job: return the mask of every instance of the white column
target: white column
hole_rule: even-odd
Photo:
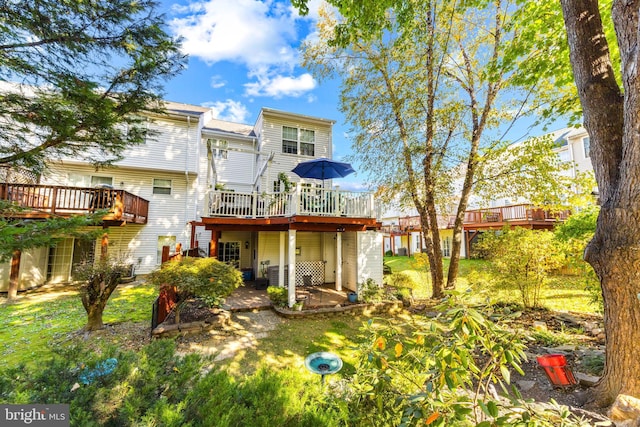
[[[285,242],[286,232],[280,230],[279,235],[279,269],[278,276],[279,280],[277,285],[284,287],[285,285],[285,247],[286,249]]]
[[[342,291],[342,233],[337,231],[336,236],[336,255],[335,278],[335,289],[338,291]]]
[[[295,253],[296,243],[296,230],[289,230],[288,233],[288,297],[289,307],[291,307],[295,304],[296,300],[295,295],[295,265],[296,257]]]

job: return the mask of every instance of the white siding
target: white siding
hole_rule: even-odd
[[[28,289],[45,283],[46,279],[46,271],[49,248],[45,247],[43,248],[38,248],[25,251],[21,254],[18,288],[20,290]],[[5,263],[0,263],[0,291],[4,292],[8,291],[10,275],[10,261]]]
[[[357,274],[359,284],[370,278],[380,285],[382,285],[383,278],[382,235],[374,231],[357,232],[358,254],[358,270]]]
[[[200,139],[200,132],[198,124],[198,119],[192,118],[188,121],[184,120],[155,119],[149,122],[149,129],[157,131],[155,135],[149,136],[145,144],[127,149],[124,155],[124,159],[117,164],[126,167],[172,171],[186,171],[193,173],[197,173],[198,146]]]
[[[274,153],[274,157],[261,179],[261,191],[272,191],[273,182],[277,180],[277,177],[280,172],[286,172],[292,182],[299,182],[302,180],[298,176],[291,172],[294,167],[300,162],[319,157],[326,157],[331,158],[331,125],[297,120],[293,118],[289,121],[282,118],[267,117],[260,121],[261,145],[261,151],[267,153]],[[315,130],[315,157],[282,153],[282,126],[294,127],[311,130]],[[328,186],[332,185],[329,179],[325,184]],[[317,182],[315,179],[309,182]]]
[[[356,234],[358,233],[351,232],[346,233],[342,233],[342,287],[353,291],[357,291],[358,277],[358,248]]]

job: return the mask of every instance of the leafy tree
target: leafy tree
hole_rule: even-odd
[[[530,80],[522,74],[541,51],[527,52],[533,41],[520,37],[522,24],[513,4],[508,1],[485,1],[460,3],[441,1],[412,0],[374,2],[360,3],[336,1],[331,3],[339,7],[343,20],[326,13],[319,29],[320,41],[306,48],[306,64],[322,76],[334,73],[343,79],[341,107],[352,127],[353,145],[358,154],[357,160],[368,170],[373,184],[382,187],[390,197],[400,196],[408,204],[415,206],[420,216],[435,298],[443,297],[445,280],[438,219],[452,212],[455,218],[450,262],[445,287],[454,287],[457,280],[464,216],[472,191],[479,181],[491,179],[491,161],[496,159],[495,151],[504,154],[508,143],[499,139],[498,125],[512,122],[526,112],[537,111],[546,102],[551,82],[545,79]],[[534,182],[543,173],[529,173],[545,160],[551,162],[542,169],[547,176],[557,176],[557,165],[549,159],[555,159],[549,145],[541,144],[536,153],[546,150],[544,156],[528,155],[526,169],[517,158],[501,169],[502,176],[528,183]],[[550,194],[538,184],[518,187]],[[554,189],[560,185],[557,179],[547,179]]]
[[[499,275],[498,286],[510,289],[516,289],[520,294],[522,303],[525,308],[539,307],[540,301],[540,292],[543,286],[548,283],[549,274],[563,265],[564,259],[552,232],[541,230],[532,230],[521,227],[505,228],[498,233],[487,232],[483,234],[481,241],[478,246],[484,250],[492,261]]]
[[[561,2],[574,77],[584,117],[584,125],[591,138],[590,154],[600,195],[600,211],[594,236],[586,248],[585,258],[593,267],[600,281],[603,295],[606,338],[606,356],[604,373],[597,387],[601,404],[610,404],[620,393],[640,398],[640,376],[631,373],[640,372],[640,358],[635,356],[640,338],[640,252],[637,245],[640,240],[640,185],[640,132],[640,108],[638,62],[640,0],[603,2],[591,0],[562,0]],[[599,5],[611,4],[611,15],[600,13]],[[616,38],[607,38],[607,28],[612,25],[615,29]]]
[[[87,313],[87,324],[84,329],[87,331],[95,331],[103,328],[103,313],[110,296],[120,283],[120,279],[125,276],[129,266],[118,260],[112,260],[104,258],[95,263],[87,263],[80,266],[77,270],[78,276],[82,283],[80,287],[80,297],[84,308]]]
[[[122,152],[126,147],[144,142],[147,132],[141,111],[163,111],[159,101],[162,81],[172,77],[183,67],[184,57],[179,51],[179,44],[163,30],[163,17],[157,13],[158,2],[151,0],[39,1],[17,0],[3,3],[0,9],[0,82],[0,165],[24,167],[39,174],[45,166],[45,161],[64,156],[71,156],[100,166],[109,164],[121,158]]]

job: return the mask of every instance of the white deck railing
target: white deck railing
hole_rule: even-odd
[[[298,187],[293,191],[289,193],[242,193],[230,191],[214,191],[208,194],[208,211],[210,217],[238,217],[251,218],[286,217],[295,215],[376,218],[376,211],[372,193],[344,191],[329,189],[310,189]]]

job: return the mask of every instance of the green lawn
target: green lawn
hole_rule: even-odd
[[[596,306],[590,303],[590,295],[585,289],[580,276],[559,275],[551,278],[549,285],[541,290],[541,304],[546,308],[556,311],[570,311],[586,313],[592,313],[596,312]],[[384,257],[385,264],[389,266],[393,272],[403,271],[412,277],[417,286],[413,295],[418,298],[429,298],[431,294],[431,280],[429,272],[425,270],[421,271],[416,269],[414,258],[405,256]],[[459,273],[458,288],[462,290],[468,288],[470,279],[476,278],[476,283],[481,283],[478,278],[491,276],[490,261],[471,259],[461,259]],[[517,291],[492,288],[479,284],[476,285],[472,294],[472,301],[479,303],[513,302],[517,304],[520,300]],[[444,259],[445,275],[449,264],[449,259]]]
[[[66,340],[69,335],[80,330],[86,324],[86,314],[77,291],[69,286],[59,291],[53,290],[46,293],[36,291],[21,297],[14,304],[0,303],[0,341],[3,345],[0,360],[0,369],[20,363],[36,363],[51,352],[51,345]],[[121,285],[115,291],[106,306],[103,319],[105,323],[132,322],[150,321],[151,313],[151,305],[157,295],[157,290],[151,285]]]

